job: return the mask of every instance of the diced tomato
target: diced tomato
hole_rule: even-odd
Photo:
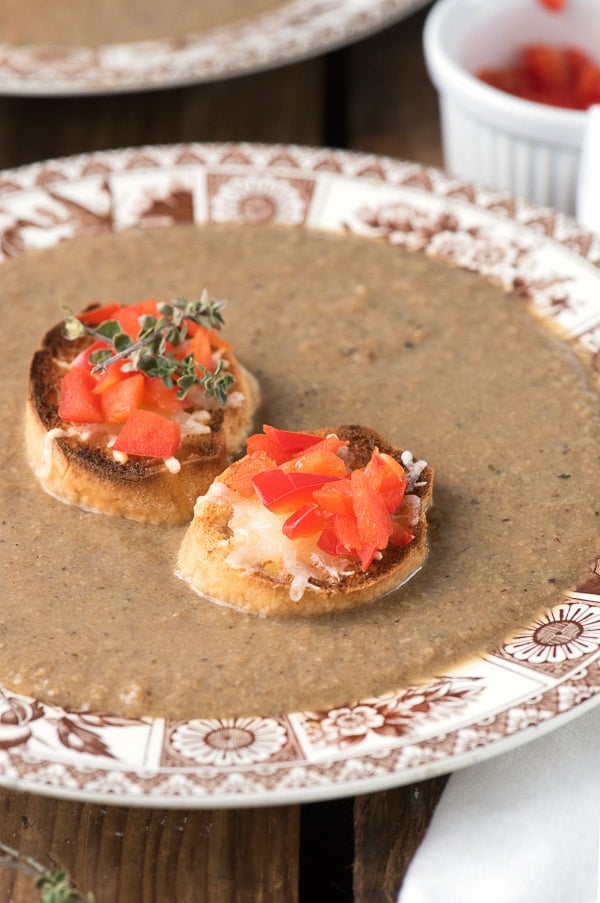
[[[589,58],[586,53],[579,48],[574,46],[566,46],[563,50],[564,55],[569,67],[572,78],[578,76],[582,70],[588,66],[590,62]]]
[[[152,457],[169,458],[173,456],[179,447],[181,432],[177,422],[154,412],[138,408],[133,410],[121,429],[114,445],[114,450],[133,455]]]
[[[172,415],[184,410],[185,404],[183,400],[176,397],[177,388],[166,386],[160,377],[145,377],[143,396],[139,406],[156,412],[165,415]]]
[[[186,319],[186,324],[188,336],[193,337],[198,330],[205,330],[209,336],[211,347],[214,349],[232,350],[232,344],[228,341],[224,339],[216,329],[205,327],[200,324],[195,323],[194,320]]]
[[[252,479],[255,490],[263,504],[274,513],[290,513],[312,500],[312,492],[327,482],[337,478],[326,475],[303,473],[286,473],[278,468],[258,473]]]
[[[530,75],[536,89],[542,92],[547,91],[567,91],[570,85],[571,69],[568,59],[563,49],[548,45],[540,44],[526,46],[522,51],[526,69]]]
[[[359,533],[363,544],[372,544],[381,549],[385,548],[392,530],[391,517],[383,499],[372,487],[369,479],[363,470],[356,469],[351,475],[353,502]]]
[[[144,392],[144,375],[138,372],[128,376],[116,382],[100,394],[100,398],[104,419],[109,423],[120,423],[126,420],[132,411],[140,406]]]
[[[402,465],[391,456],[375,449],[370,460],[364,470],[368,477],[373,489],[382,496],[386,505],[388,512],[393,513],[402,502],[407,484],[407,480]]]
[[[95,351],[110,347],[107,343],[98,340],[93,342],[85,348],[75,357],[71,363],[71,368],[76,367],[82,368],[88,371],[92,370],[92,365],[90,361],[90,357]]]
[[[346,465],[337,453],[340,448],[347,446],[347,442],[343,442],[335,436],[329,436],[321,441],[311,446],[306,450],[295,456],[282,464],[282,469],[288,472],[306,472],[324,474],[341,477],[345,477],[348,471]]]
[[[413,530],[418,519],[418,508],[412,506],[405,501],[392,516],[392,533],[389,540],[390,543],[399,546],[403,546],[409,544],[414,538]]]
[[[80,367],[72,367],[66,373],[61,382],[58,410],[59,417],[64,421],[97,423],[102,422],[104,418],[99,398],[93,391],[95,380],[87,370]]]
[[[112,318],[118,321],[125,333],[135,340],[138,336],[140,329],[140,318],[145,315],[158,316],[157,306],[158,302],[154,298],[131,305],[122,306],[113,314]]]
[[[342,557],[359,558],[363,571],[366,571],[372,562],[377,552],[377,548],[373,545],[363,545],[357,549],[351,549],[345,546],[338,537],[338,530],[341,524],[337,524],[337,528],[324,530],[317,541],[317,546],[323,551],[331,555]],[[346,534],[349,540],[351,540],[352,532]],[[344,533],[344,527],[342,527],[342,533]]]
[[[356,553],[363,544],[363,540],[359,530],[357,519],[354,515],[349,516],[343,515],[335,515],[333,522],[333,528],[338,539],[347,552]]]
[[[283,430],[264,424],[262,434],[254,434],[247,439],[247,448],[248,454],[260,450],[265,452],[279,465],[304,451],[311,446],[321,442],[323,437],[305,433]]]
[[[410,532],[411,512],[403,502],[407,481],[403,465],[390,455],[375,450],[366,466],[349,472],[339,449],[347,444],[334,436],[322,438],[312,434],[300,434],[265,426],[264,433],[252,436],[248,441],[249,452],[242,465],[238,466],[232,486],[244,495],[254,493],[267,508],[275,513],[288,515],[281,529],[289,539],[304,539],[315,536],[318,549],[332,555],[359,559],[362,569],[366,571],[380,551],[386,548],[393,534],[396,544],[406,544],[414,538]]]
[[[339,538],[338,534],[338,530],[342,530],[342,535],[346,535],[349,541],[353,533],[345,531],[345,527],[349,527],[351,532],[352,529],[349,524],[343,526],[338,522],[335,528],[324,529],[317,542],[317,547],[327,553],[334,556],[352,558],[359,558],[363,571],[366,571],[372,562],[378,550],[376,546],[372,544],[364,544],[356,549],[346,547]]]
[[[265,452],[259,451],[251,455],[246,456],[237,462],[233,478],[228,480],[228,484],[241,495],[246,498],[256,498],[256,493],[252,478],[261,472],[273,470],[276,464]]]
[[[493,87],[527,100],[569,109],[585,109],[600,101],[600,66],[578,47],[536,43],[527,45],[522,50],[518,61],[515,65],[494,69],[485,66],[477,72],[479,78]]]
[[[333,514],[352,516],[354,512],[352,498],[352,489],[349,477],[327,483],[313,492],[313,498],[324,510]]]
[[[530,79],[523,66],[517,66],[494,69],[490,68],[482,68],[476,73],[479,79],[492,87],[510,94],[521,97],[525,97],[533,93],[533,86]]]
[[[82,312],[76,316],[81,322],[89,326],[93,326],[98,325],[104,321],[112,318],[121,305],[116,302],[111,302]]]
[[[283,532],[288,538],[293,539],[305,538],[316,534],[322,532],[328,522],[331,518],[320,506],[315,503],[307,503],[291,514],[284,523],[282,528]]]
[[[186,353],[192,353],[195,361],[209,371],[213,369],[213,359],[210,339],[208,330],[202,327],[199,327],[190,341]]]
[[[411,543],[414,538],[414,534],[408,530],[400,528],[398,528],[393,530],[393,531],[389,538],[389,543],[396,546],[402,547]]]
[[[335,556],[344,556],[348,557],[348,550],[340,541],[335,530],[332,528],[328,529],[325,529],[321,534],[317,542],[317,547],[328,554]]]
[[[565,8],[567,0],[540,0],[542,6],[553,12],[558,12]]]
[[[576,82],[574,90],[575,100],[579,108],[586,109],[591,106],[600,102],[600,68],[589,62],[579,69],[576,78]]]
[[[101,394],[125,378],[127,374],[123,373],[121,369],[122,362],[119,361],[109,365],[106,370],[99,373],[94,391],[97,394]]]

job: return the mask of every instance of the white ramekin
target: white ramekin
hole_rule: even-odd
[[[517,98],[482,83],[473,75],[480,67],[503,66],[515,61],[521,46],[531,43],[578,46],[597,60],[600,49],[600,0],[570,0],[562,13],[547,12],[538,0],[437,0],[426,18],[423,39],[424,52],[429,75],[439,95],[444,164],[451,173],[489,187],[509,191],[530,201],[572,214],[577,212],[577,190],[582,147],[588,116],[585,112],[562,109]]]

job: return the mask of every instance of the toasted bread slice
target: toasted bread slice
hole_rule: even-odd
[[[225,468],[242,448],[260,400],[260,391],[256,379],[240,363],[230,349],[223,352],[228,371],[235,378],[226,406],[209,405],[199,423],[192,418],[188,431],[184,422],[181,444],[173,460],[135,456],[118,456],[110,450],[111,428],[103,424],[74,424],[61,421],[58,411],[60,384],[70,362],[91,340],[86,338],[70,341],[64,338],[60,323],[44,336],[40,349],[34,354],[30,368],[29,391],[25,414],[25,439],[27,456],[33,470],[45,490],[57,499],[93,511],[153,524],[182,524],[191,519],[196,498],[207,490],[215,476]]]
[[[414,462],[411,453],[392,447],[376,432],[359,425],[345,425],[331,429],[314,431],[319,435],[333,434],[349,443],[345,460],[350,471],[366,465],[375,449],[390,455],[404,467],[408,481],[407,495],[413,495],[414,518],[411,525],[413,541],[401,547],[389,544],[364,572],[357,560],[334,557],[315,550],[315,541],[290,540],[281,533],[283,517],[271,513],[256,499],[242,499],[235,490],[236,478],[245,459],[235,462],[216,479],[207,493],[197,500],[193,520],[182,540],[175,572],[197,592],[211,601],[260,616],[315,616],[365,605],[399,587],[421,568],[427,553],[427,510],[432,502],[434,468],[423,462]],[[290,559],[290,543],[297,548]],[[319,563],[312,557],[316,551]]]

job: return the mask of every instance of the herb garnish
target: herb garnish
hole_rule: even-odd
[[[223,303],[210,300],[205,289],[198,301],[180,298],[167,302],[158,302],[157,309],[160,316],[144,315],[140,318],[140,331],[136,340],[123,331],[121,324],[116,320],[109,319],[94,327],[89,326],[82,322],[67,309],[63,308],[66,315],[63,325],[63,335],[71,341],[86,335],[107,343],[109,347],[97,350],[90,355],[93,374],[103,372],[113,363],[123,361],[122,370],[126,372],[139,371],[150,377],[159,377],[168,388],[177,387],[176,397],[182,400],[193,385],[201,385],[208,397],[214,396],[222,406],[226,403],[228,390],[234,382],[234,376],[224,371],[224,363],[220,360],[215,370],[211,371],[197,362],[191,353],[179,360],[168,346],[176,348],[189,338],[188,321],[206,328],[219,329],[224,322],[221,311]]]
[[[63,868],[51,873],[36,860],[1,842],[0,843],[0,865],[10,867],[35,877],[35,887],[41,891],[40,903],[94,903],[95,898],[93,893],[89,892],[84,896],[75,889],[71,882],[69,874]]]

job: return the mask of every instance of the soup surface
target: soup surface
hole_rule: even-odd
[[[165,4],[152,0],[105,0],[101,5],[95,0],[0,0],[0,21],[2,25],[2,41],[12,44],[38,44],[72,46],[98,46],[103,44],[167,38],[183,38],[260,14],[284,5],[287,0],[221,0],[217,3],[206,0],[172,0]]]
[[[1,527],[0,560],[5,581],[0,612],[0,673],[4,686],[62,704],[132,715],[230,716],[318,709],[380,694],[442,672],[460,659],[491,647],[559,597],[598,551],[597,487],[600,483],[598,397],[577,357],[515,299],[476,275],[378,241],[285,227],[181,226],[168,229],[136,231],[79,239],[3,262],[0,275],[5,353],[1,357]],[[174,559],[185,528],[155,528],[71,508],[43,494],[24,460],[22,425],[29,359],[43,333],[60,318],[60,303],[77,310],[94,301],[199,295],[205,286],[214,297],[229,299],[224,334],[261,383],[264,402],[258,421],[298,430],[352,421],[371,426],[436,468],[428,561],[422,571],[399,591],[364,609],[319,619],[261,620],[203,601],[173,574]]]

